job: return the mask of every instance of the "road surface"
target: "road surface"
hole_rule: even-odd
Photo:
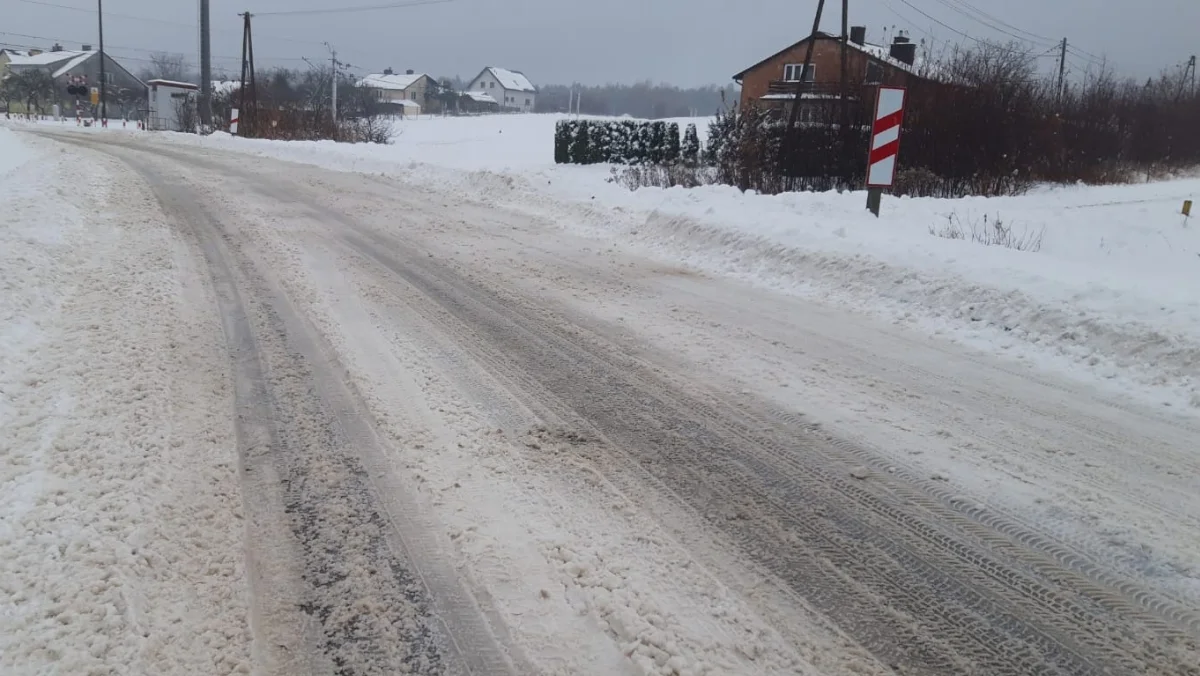
[[[139,217],[159,219],[195,258],[206,311],[219,315],[245,516],[248,619],[255,669],[268,674],[1073,674],[1200,674],[1200,567],[1197,426],[992,358],[841,312],[640,258],[615,244],[571,237],[553,223],[391,181],[127,136],[54,132],[44,135],[120,175]]]

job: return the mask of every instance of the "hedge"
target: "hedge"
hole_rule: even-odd
[[[679,124],[659,121],[649,122],[590,120],[562,120],[557,123],[555,135],[555,163],[586,164],[604,163],[625,164],[668,164],[678,162],[681,156],[681,144]]]

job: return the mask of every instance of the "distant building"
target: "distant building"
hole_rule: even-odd
[[[495,67],[487,67],[471,81],[466,90],[467,92],[487,94],[495,100],[501,110],[529,112],[533,111],[536,103],[537,89],[522,72]]]
[[[386,112],[401,115],[415,115],[423,112],[436,112],[440,110],[440,101],[438,97],[440,86],[435,79],[424,73],[415,73],[412,69],[403,74],[396,74],[389,68],[382,73],[368,75],[358,81],[357,86],[373,90],[376,99],[384,108]]]
[[[27,70],[34,69],[46,71],[55,80],[56,96],[53,102],[61,105],[65,114],[72,114],[79,101],[90,116],[94,111],[87,96],[81,97],[68,94],[67,88],[74,81],[84,82],[88,88],[100,86],[100,53],[87,44],[79,51],[65,50],[57,44],[49,50],[0,50],[0,79]],[[106,53],[104,57],[107,102],[109,117],[140,118],[146,106],[147,86]],[[24,112],[24,102],[12,103],[12,112]]]
[[[780,107],[795,99],[796,84],[802,80],[813,84],[806,88],[804,105],[801,109],[801,118],[805,118],[805,110],[817,110],[826,101],[837,99],[841,80],[841,36],[819,32],[779,51],[732,77],[741,87],[740,107]],[[851,28],[848,44],[848,79],[851,84],[907,86],[914,80],[928,80],[922,73],[924,69],[915,44],[903,33],[898,34],[889,47],[866,42],[866,27]],[[808,70],[804,73],[804,62],[810,42],[814,42],[812,59]]]

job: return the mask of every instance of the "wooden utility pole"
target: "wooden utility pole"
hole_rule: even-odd
[[[810,71],[817,33],[818,33],[825,3],[825,0],[818,0],[818,4],[801,73],[796,84],[795,95],[789,119],[789,135],[794,136],[794,131],[803,94],[807,83],[805,79]]]
[[[799,136],[797,125],[799,113],[807,83],[806,78],[810,71],[816,39],[824,9],[825,0],[819,0],[815,15],[812,30],[810,34],[804,62],[795,87],[795,92],[788,123],[784,145],[786,155],[798,154],[801,150],[799,146]]]
[[[244,27],[242,65],[240,88],[239,135],[246,137],[252,137],[256,134],[257,110],[257,94],[254,61],[251,20],[253,15],[248,11],[240,15],[244,18]]]
[[[1061,48],[1059,69],[1057,93],[1058,100],[1061,101],[1064,92],[1065,78],[1065,67],[1067,52],[1068,42],[1066,37],[1064,37],[1061,43]]]

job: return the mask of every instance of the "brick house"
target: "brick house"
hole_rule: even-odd
[[[787,47],[732,77],[741,86],[740,107],[782,107],[795,98],[796,83],[800,80],[813,83],[803,95],[808,104],[801,109],[801,117],[820,108],[822,101],[837,100],[841,77],[841,36],[820,32]],[[866,27],[857,26],[851,29],[847,53],[848,80],[853,85],[875,85],[908,86],[915,79],[929,79],[920,74],[923,65],[918,57],[917,46],[903,33],[898,34],[890,46],[871,44],[866,41]],[[815,41],[809,71],[802,73],[806,54],[810,40]]]

